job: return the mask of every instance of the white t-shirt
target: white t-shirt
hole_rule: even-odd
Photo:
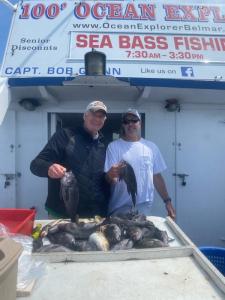
[[[153,143],[142,138],[138,141],[132,142],[126,141],[121,138],[117,140],[110,143],[107,149],[106,156],[104,172],[108,172],[112,165],[118,163],[122,160],[127,161],[133,168],[136,177],[137,185],[137,193],[136,204],[147,202],[152,203],[154,194],[153,175],[159,173],[166,169],[166,165],[162,156],[157,146]],[[109,205],[109,213],[111,213],[115,210],[125,205],[132,205],[131,195],[128,194],[127,189],[126,183],[122,180],[111,186],[111,195]]]

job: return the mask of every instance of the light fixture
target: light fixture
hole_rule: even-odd
[[[41,105],[37,99],[31,98],[23,98],[25,99],[21,99],[19,102],[20,105],[26,110],[30,111],[34,111],[37,107]]]
[[[66,79],[63,83],[64,86],[85,86],[94,87],[107,86],[114,87],[112,86],[121,87],[130,87],[130,83],[128,81],[124,81],[120,80],[115,77],[110,75],[106,75],[106,56],[104,53],[97,51],[96,50],[92,48],[92,51],[86,53],[84,57],[85,67],[85,75],[79,75],[74,78],[75,79],[69,80],[71,79]]]
[[[84,58],[85,62],[85,72],[86,76],[100,76],[105,75],[106,71],[106,56],[104,53],[97,51],[93,48],[91,49],[93,50],[85,54]]]
[[[180,104],[178,100],[173,98],[171,99],[164,100],[166,101],[165,109],[169,112],[180,112]]]

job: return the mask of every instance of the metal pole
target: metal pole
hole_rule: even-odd
[[[14,11],[16,11],[17,7],[17,4],[13,5],[12,3],[7,0],[0,0],[0,2],[1,2],[7,6]]]

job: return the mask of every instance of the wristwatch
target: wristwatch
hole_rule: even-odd
[[[164,199],[163,200],[165,204],[169,204],[167,203],[172,202],[172,200],[169,196],[168,198]]]

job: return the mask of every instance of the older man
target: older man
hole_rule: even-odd
[[[163,178],[161,172],[165,170],[166,166],[162,156],[157,146],[153,143],[141,137],[141,118],[137,110],[133,109],[128,109],[122,117],[122,131],[121,138],[109,144],[106,154],[105,168],[106,178],[111,185],[111,196],[109,206],[109,214],[128,213],[133,207],[132,199],[128,192],[126,184],[123,180],[117,180],[120,176],[121,170],[125,164],[120,162],[124,161],[128,162],[131,166],[133,168],[137,183],[136,209],[141,213],[147,215],[151,215],[151,206],[153,201],[154,187],[155,187],[163,200],[165,204],[168,215],[175,219],[175,211],[173,207]]]
[[[74,129],[62,129],[54,134],[43,149],[31,163],[30,168],[32,173],[38,176],[49,178],[48,195],[45,206],[49,214],[54,217],[67,217],[66,209],[63,202],[60,197],[59,179],[62,178],[67,170],[71,170],[75,175],[78,182],[79,194],[79,202],[77,214],[81,217],[91,217],[95,215],[105,216],[107,208],[106,186],[104,180],[104,175],[105,147],[103,143],[103,138],[100,131],[103,126],[106,119],[107,108],[103,102],[99,101],[92,101],[87,107],[83,117],[84,122],[82,127]]]

